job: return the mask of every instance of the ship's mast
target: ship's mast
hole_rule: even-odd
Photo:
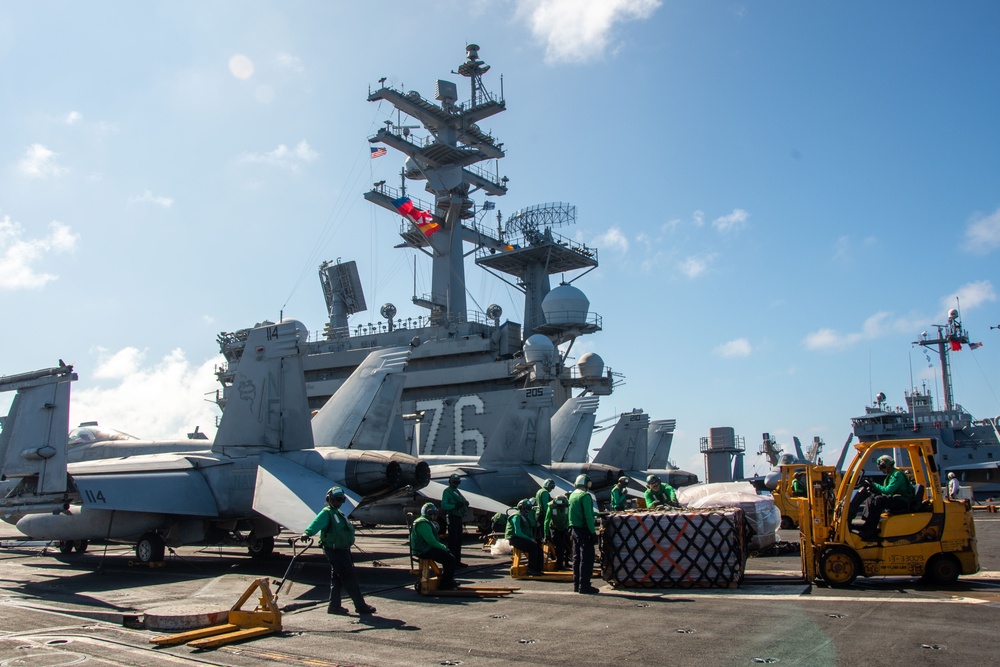
[[[479,59],[477,44],[466,46],[467,58],[457,73],[470,79],[472,99],[464,103],[458,102],[458,86],[453,82],[438,79],[436,86],[436,104],[426,100],[414,91],[405,92],[384,86],[369,94],[369,101],[387,100],[401,113],[417,120],[431,136],[420,140],[410,132],[389,124],[368,140],[372,143],[382,143],[407,155],[404,172],[407,179],[426,181],[425,190],[434,196],[433,219],[441,228],[429,235],[408,224],[401,234],[405,245],[422,251],[432,257],[432,292],[424,297],[414,296],[414,303],[429,309],[434,324],[467,321],[464,257],[464,242],[468,241],[479,248],[503,249],[501,242],[477,229],[464,226],[463,221],[474,218],[474,203],[469,195],[478,189],[490,196],[505,196],[507,177],[499,178],[473,165],[484,160],[504,158],[503,145],[478,127],[477,122],[505,110],[505,100],[493,98],[484,87],[481,77],[491,68]],[[395,212],[397,208],[394,203],[404,192],[380,183],[364,195],[366,199]],[[414,199],[413,203],[419,210],[427,209]]]
[[[960,350],[962,344],[969,344],[970,340],[961,323],[957,309],[950,309],[948,316],[948,323],[943,325],[933,325],[937,330],[937,338],[929,339],[925,331],[922,337],[915,344],[928,348],[937,347],[942,375],[943,403],[944,410],[950,410],[954,409],[953,400],[952,382],[950,373],[949,350]]]

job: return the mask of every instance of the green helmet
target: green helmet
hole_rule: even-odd
[[[449,485],[453,487],[457,487],[461,482],[461,477],[458,473],[454,473],[449,476]]]
[[[575,481],[575,487],[585,489],[589,489],[592,484],[592,480],[588,475],[584,474],[580,474]]]
[[[559,507],[563,507],[568,505],[568,500],[566,496],[560,496],[551,501],[554,505]]]
[[[543,484],[543,488],[548,491],[552,491],[555,487],[555,483],[553,479],[549,478],[544,480]]]
[[[326,495],[326,501],[329,505],[338,500],[342,501],[346,499],[346,493],[341,487],[337,486],[332,486],[328,491]]]
[[[534,500],[530,498],[526,498],[519,501],[516,506],[516,509],[520,511],[525,511],[530,509],[534,504]]]
[[[877,458],[877,464],[880,469],[884,467],[891,469],[895,467],[895,463],[892,457],[887,455],[883,455]]]
[[[651,485],[655,483],[661,483],[661,482],[660,478],[656,475],[652,474],[648,476],[646,481],[647,485]]]
[[[426,518],[432,514],[436,515],[438,513],[438,509],[433,503],[429,502],[423,505],[421,509],[421,516]]]

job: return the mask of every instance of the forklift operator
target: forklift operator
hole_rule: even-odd
[[[862,517],[864,522],[858,532],[862,539],[871,540],[877,536],[879,518],[883,511],[904,511],[908,510],[914,498],[914,490],[912,484],[907,476],[903,471],[896,469],[894,460],[889,455],[882,455],[877,460],[877,464],[880,471],[886,475],[885,481],[881,484],[865,479],[866,489],[869,495],[864,501],[862,507]]]

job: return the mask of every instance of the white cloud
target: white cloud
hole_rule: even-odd
[[[83,119],[82,114],[76,111],[71,111],[66,114],[63,120],[64,123],[68,125],[73,125],[78,123]]]
[[[846,349],[862,341],[876,339],[891,333],[906,332],[913,332],[921,326],[918,320],[906,318],[894,317],[890,312],[880,311],[866,319],[862,324],[859,331],[842,333],[830,328],[824,328],[808,334],[803,340],[803,344],[808,350],[829,351]]]
[[[716,253],[710,253],[700,256],[690,256],[682,260],[678,268],[685,277],[692,279],[699,277],[707,272],[716,257]]]
[[[618,250],[621,254],[625,254],[629,248],[629,243],[627,238],[617,226],[613,226],[604,233],[594,239],[594,245],[600,248],[613,248]]]
[[[317,159],[318,153],[303,139],[294,148],[290,149],[284,144],[280,144],[276,149],[266,153],[244,153],[237,158],[239,163],[263,164],[273,166],[295,172],[299,170],[302,165],[312,162]]]
[[[215,365],[223,363],[221,357],[211,359],[198,366],[192,366],[181,349],[175,349],[158,362],[149,366],[143,366],[145,353],[133,348],[126,348],[110,355],[104,349],[97,352],[103,357],[94,373],[96,377],[118,380],[114,386],[74,390],[71,408],[71,424],[95,419],[103,426],[114,428],[148,439],[167,439],[182,438],[197,426],[211,437],[214,433],[215,419],[220,413],[214,403],[207,401],[205,396],[218,387],[214,374]]]
[[[55,221],[49,224],[50,231],[48,235],[39,239],[24,239],[22,226],[5,215],[0,221],[0,290],[37,289],[56,279],[56,275],[37,272],[33,265],[49,252],[69,252],[74,250],[80,236],[71,232],[70,227]]]
[[[712,226],[718,231],[722,233],[727,233],[739,231],[746,226],[750,214],[746,211],[742,209],[734,209],[731,213],[720,217],[716,219],[712,222]]]
[[[296,56],[283,52],[280,52],[275,56],[274,61],[277,68],[289,70],[298,73],[302,73],[306,70],[300,58]]]
[[[975,218],[967,227],[965,233],[965,240],[961,247],[968,252],[976,254],[987,254],[1000,247],[1000,207],[989,216]]]
[[[584,62],[598,58],[607,50],[613,28],[618,24],[633,20],[648,19],[661,4],[663,0],[518,0],[517,16],[528,23],[533,35],[545,44],[545,60],[550,63],[565,62]]]
[[[693,214],[693,219],[696,227],[700,227],[704,225],[704,219],[705,213],[701,210],[696,210]]]
[[[953,293],[945,297],[942,301],[944,314],[956,305],[956,300],[962,311],[972,310],[986,303],[996,301],[997,297],[995,289],[989,280],[983,280],[961,286]]]
[[[744,338],[729,341],[718,346],[714,349],[714,353],[718,356],[726,358],[748,357],[751,353],[751,346],[748,340]]]
[[[847,262],[853,260],[855,255],[861,250],[873,247],[877,244],[877,238],[870,236],[864,238],[858,246],[847,236],[841,236],[834,242],[833,257],[834,260],[840,262]]]
[[[146,189],[142,194],[129,197],[128,202],[130,204],[152,204],[166,208],[170,208],[172,205],[174,200],[172,198],[160,195],[154,195],[150,190]]]
[[[57,177],[63,175],[68,170],[56,164],[55,159],[57,154],[42,144],[32,144],[25,152],[25,156],[18,164],[18,171],[30,178],[40,178]]]

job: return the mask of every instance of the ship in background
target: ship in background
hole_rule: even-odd
[[[932,396],[926,385],[904,393],[907,407],[888,407],[884,393],[879,392],[872,406],[866,407],[865,414],[852,419],[853,434],[862,442],[890,439],[919,437],[936,438],[938,445],[937,458],[942,474],[955,471],[962,485],[970,486],[976,500],[1000,497],[1000,435],[997,430],[1000,416],[977,420],[954,400],[949,354],[961,350],[963,345],[973,350],[982,344],[971,342],[955,308],[949,311],[947,324],[935,325],[937,337],[929,337],[925,331],[914,344],[937,352],[942,382],[942,406],[936,410]]]
[[[389,102],[397,115],[369,139],[374,154],[392,149],[406,155],[398,188],[381,181],[363,195],[370,202],[402,216],[399,248],[414,250],[431,260],[431,293],[413,296],[412,303],[426,312],[416,317],[398,317],[394,303],[381,305],[382,322],[352,325],[348,318],[368,309],[355,262],[325,262],[319,271],[329,319],[321,338],[305,344],[304,368],[310,405],[319,408],[373,348],[413,344],[401,401],[403,417],[388,447],[419,455],[480,455],[519,387],[552,386],[555,411],[572,396],[608,396],[622,380],[596,353],[583,353],[575,364],[571,355],[576,339],[602,331],[602,317],[591,312],[588,297],[571,283],[598,267],[598,250],[553,231],[576,222],[576,206],[560,202],[521,208],[504,221],[494,199],[507,194],[508,177],[500,177],[499,162],[505,155],[503,144],[478,124],[507,109],[503,94],[493,95],[482,82],[490,66],[479,59],[479,46],[470,44],[456,73],[467,79],[470,99],[461,103],[456,82],[437,80],[434,103],[417,93],[386,87],[384,78],[367,99],[372,102]],[[468,310],[465,259],[472,254],[477,266],[524,294],[523,323],[504,319],[500,305],[489,304],[483,312]],[[223,388],[218,401],[223,408],[244,349],[247,330],[219,334],[218,342],[227,364],[216,373]],[[434,201],[420,201],[406,186],[420,180]],[[552,287],[552,276],[562,276],[558,286]],[[473,193],[486,196],[480,203],[472,198]]]

